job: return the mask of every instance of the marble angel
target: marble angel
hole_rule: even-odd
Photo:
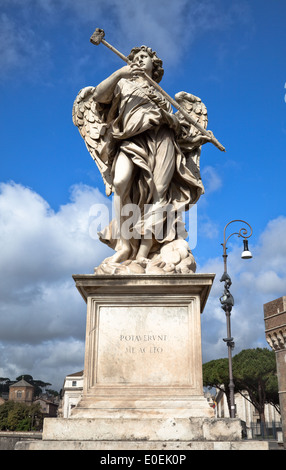
[[[174,112],[170,103],[146,79],[146,74],[159,84],[164,72],[161,60],[151,48],[144,46],[132,48],[128,58],[128,65],[122,67],[95,87],[91,86],[82,89],[75,100],[73,108],[73,122],[77,126],[90,154],[96,163],[104,181],[107,195],[114,193],[116,216],[99,235],[101,241],[107,244],[115,250],[115,254],[106,260],[94,271],[100,273],[184,273],[195,272],[196,263],[185,239],[187,234],[182,227],[182,212],[188,210],[191,205],[196,203],[204,191],[200,173],[200,161],[201,145],[210,141],[213,135],[210,131],[204,134],[186,120],[180,111]],[[204,130],[207,126],[207,110],[200,98],[185,92],[179,92],[175,97],[177,102],[188,112],[194,116]],[[130,220],[130,213],[124,208],[137,207],[136,219],[132,218],[132,223],[127,234],[124,222]]]

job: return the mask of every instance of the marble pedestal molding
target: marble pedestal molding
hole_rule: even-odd
[[[229,450],[267,448],[266,444],[248,443],[241,440],[241,423],[239,419],[215,419],[213,411],[203,394],[200,316],[204,309],[215,275],[209,274],[143,275],[73,275],[77,288],[87,304],[86,338],[83,395],[81,401],[72,411],[70,418],[45,418],[42,441],[22,441],[16,444],[15,450],[203,450]]]

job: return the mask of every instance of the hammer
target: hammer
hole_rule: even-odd
[[[177,109],[185,118],[189,122],[195,127],[204,135],[210,138],[210,142],[212,142],[220,151],[225,151],[225,149],[220,142],[197,122],[190,114],[186,112],[184,108],[179,105],[179,103],[172,98],[162,89],[158,83],[153,80],[150,76],[143,72],[145,78],[155,89],[165,97],[167,101]],[[103,44],[128,64],[131,63],[125,55],[124,55],[104,39],[105,33],[103,29],[97,28],[90,38],[90,42],[95,45]]]

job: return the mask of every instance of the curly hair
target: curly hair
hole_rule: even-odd
[[[134,58],[137,53],[141,51],[147,52],[150,57],[151,57],[153,65],[152,77],[155,82],[159,83],[163,77],[164,71],[163,66],[162,68],[163,63],[161,59],[159,59],[155,51],[154,51],[150,48],[146,46],[142,45],[141,47],[137,47],[133,48],[127,58],[132,62]]]

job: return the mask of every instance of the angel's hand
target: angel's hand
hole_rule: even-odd
[[[118,71],[120,78],[131,78],[137,75],[144,73],[143,71],[137,64],[133,63],[132,64],[124,66]]]
[[[210,142],[213,138],[213,133],[211,131],[207,131],[208,135],[201,134],[197,135],[191,139],[193,144],[203,145],[205,143]]]
[[[211,141],[214,137],[214,135],[212,131],[208,130],[207,131],[208,135],[209,133],[210,139]]]
[[[210,142],[214,137],[214,135],[212,131],[209,130],[207,131],[208,135],[202,135],[198,136],[198,139],[203,143]]]
[[[137,65],[139,64],[134,63],[130,63],[132,64],[123,67],[118,71],[120,78],[132,78],[136,76],[143,75],[144,75],[144,72],[140,66]]]
[[[79,95],[81,99],[85,99],[87,96],[92,94],[95,89],[95,87],[89,86],[84,88],[83,88],[80,93]]]

